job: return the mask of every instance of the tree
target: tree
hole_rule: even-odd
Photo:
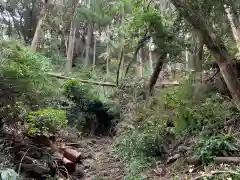
[[[75,44],[76,28],[76,20],[75,18],[78,4],[76,0],[73,0],[72,15],[71,23],[70,27],[69,40],[67,48],[67,59],[66,68],[66,72],[71,72],[72,67],[72,63],[74,48]]]
[[[229,21],[233,34],[234,38],[236,42],[239,53],[240,53],[240,19],[239,21],[240,14],[237,13],[236,9],[235,7],[235,11],[230,5],[226,5],[226,3],[224,6],[226,14],[227,14],[227,17]]]
[[[181,1],[177,0],[171,0],[171,1],[182,16],[200,33],[203,38],[204,43],[215,58],[218,65],[220,69],[222,75],[233,98],[235,102],[239,107],[240,103],[240,83],[238,79],[236,74],[236,70],[233,68],[232,61],[228,52],[226,48],[219,38],[217,38],[217,35],[207,29],[204,23],[202,18],[197,14],[199,12],[194,12],[188,8],[188,5],[187,5]]]
[[[40,15],[37,25],[34,35],[31,45],[31,50],[34,52],[36,52],[37,48],[39,45],[41,37],[42,31],[41,33],[42,29],[42,26],[46,17],[47,11],[48,1],[42,0],[43,6],[41,9],[40,14]]]

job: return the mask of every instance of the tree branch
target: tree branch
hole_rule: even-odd
[[[137,47],[134,53],[134,55],[132,59],[129,63],[126,70],[125,75],[126,78],[126,74],[127,75],[131,65],[132,65],[132,63],[136,61],[137,57],[137,55],[139,51],[143,46],[144,48],[144,43],[151,38],[151,35],[148,35],[148,28],[145,32],[144,36],[139,40]]]

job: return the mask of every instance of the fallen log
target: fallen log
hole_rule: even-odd
[[[58,78],[59,79],[65,79],[72,80],[76,80],[82,83],[84,83],[103,86],[113,87],[117,87],[117,85],[115,84],[110,83],[106,82],[101,82],[93,81],[78,79],[68,77],[64,76],[51,73],[47,73],[49,76]]]
[[[75,163],[71,161],[65,157],[61,154],[57,152],[58,153],[55,153],[54,159],[58,161],[60,165],[61,164],[64,165],[67,170],[69,174],[73,174],[75,172],[76,168],[76,167]]]
[[[216,157],[213,159],[216,164],[239,164],[240,162],[240,157]]]
[[[215,157],[214,159],[213,157],[213,162],[216,164],[239,164],[240,162],[240,157]],[[192,157],[188,159],[187,160],[188,164],[197,165],[201,164],[201,160],[196,157]]]
[[[63,156],[71,161],[77,163],[75,162],[80,162],[81,158],[82,158],[82,154],[79,152],[73,149],[71,149],[67,147],[63,148],[60,148],[61,151],[63,151]]]

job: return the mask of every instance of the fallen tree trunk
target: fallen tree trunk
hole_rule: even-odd
[[[214,160],[215,163],[218,164],[239,164],[240,162],[240,157],[215,157]]]
[[[102,82],[92,81],[79,79],[75,79],[78,81],[82,83],[86,83],[95,85],[104,86],[113,87],[117,87],[117,85],[115,84]],[[60,75],[49,73],[47,73],[49,76],[58,78],[59,79],[64,79],[73,80],[76,78],[72,78]]]
[[[213,160],[214,163],[217,164],[239,164],[240,162],[240,157],[214,157]],[[192,157],[187,160],[188,164],[194,165],[198,165],[201,164],[201,160],[200,159],[195,157]]]

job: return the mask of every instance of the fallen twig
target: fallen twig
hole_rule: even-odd
[[[18,170],[18,174],[20,174],[21,167],[22,163],[23,160],[30,149],[29,147],[22,157],[20,162]]]

